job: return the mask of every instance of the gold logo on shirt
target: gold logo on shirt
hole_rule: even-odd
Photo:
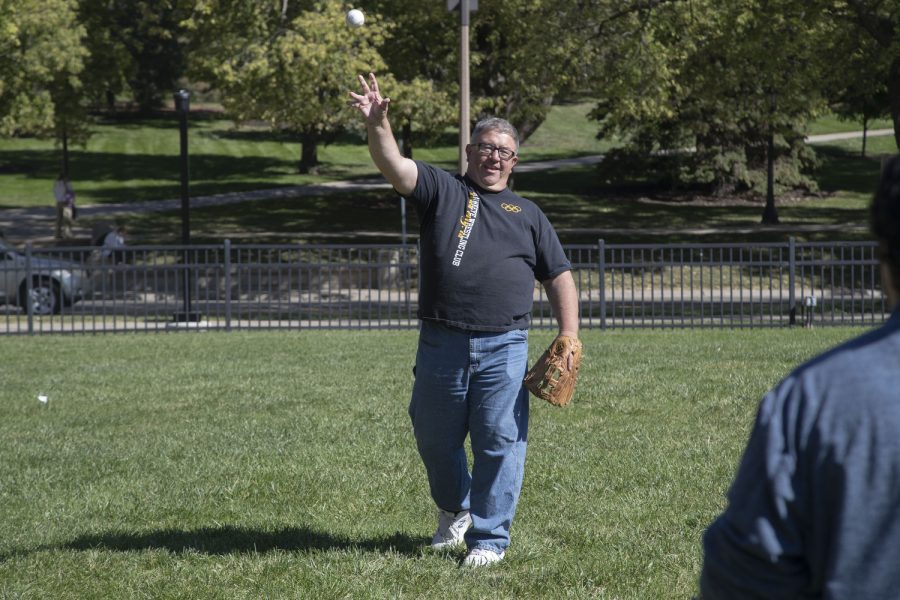
[[[502,203],[500,206],[506,211],[512,213],[517,213],[521,212],[521,208],[519,206],[507,203]]]
[[[474,191],[470,191],[465,213],[460,219],[460,229],[457,234],[459,241],[458,245],[451,263],[454,267],[459,267],[477,217],[480,204],[480,199]]]

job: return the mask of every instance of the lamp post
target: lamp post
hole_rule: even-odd
[[[189,253],[187,248],[190,244],[190,213],[189,190],[188,124],[188,116],[190,108],[190,95],[187,90],[181,89],[174,93],[174,102],[176,111],[179,115],[180,127],[181,190],[181,205],[182,227],[181,243],[184,247],[182,251],[183,281],[183,311],[174,315],[174,321],[179,322],[188,322],[199,321],[199,314],[191,310],[191,279]]]
[[[182,234],[181,241],[183,245],[190,245],[190,220],[189,197],[189,168],[188,145],[188,115],[190,108],[190,93],[186,90],[182,89],[174,93],[175,109],[179,116],[180,124],[180,146],[181,168],[181,202]]]
[[[464,174],[467,167],[466,148],[470,140],[469,124],[470,115],[469,34],[470,12],[478,9],[478,0],[447,0],[448,10],[452,12],[458,7],[460,12],[460,118],[459,145],[459,174]]]

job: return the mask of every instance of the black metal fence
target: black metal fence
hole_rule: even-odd
[[[418,292],[418,257],[415,245],[241,245],[227,242],[217,245],[128,247],[109,254],[95,248],[13,249],[0,247],[0,334],[148,331],[191,329],[250,330],[257,329],[394,329],[415,327]],[[841,325],[874,325],[885,321],[889,309],[881,292],[875,243],[802,243],[793,241],[771,244],[701,244],[619,245],[566,245],[581,300],[581,326],[585,328],[726,328]],[[535,328],[556,327],[544,289],[535,285],[533,320]]]

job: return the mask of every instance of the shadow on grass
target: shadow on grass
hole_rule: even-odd
[[[415,538],[398,532],[391,535],[369,539],[354,539],[301,527],[294,527],[273,531],[230,526],[185,530],[170,529],[140,533],[115,532],[81,536],[66,544],[42,547],[38,550],[74,550],[78,551],[103,550],[118,552],[129,552],[149,550],[164,550],[174,553],[199,553],[213,555],[263,553],[275,551],[298,552],[357,549],[369,552],[387,553],[394,552],[406,555],[419,555],[428,540],[424,538]],[[0,563],[16,555],[26,554],[29,552],[14,552],[9,555],[0,556]]]
[[[881,155],[873,155],[865,157],[850,153],[838,148],[824,146],[815,148],[821,163],[815,177],[823,191],[850,191],[868,195],[874,193],[875,188],[880,171]]]
[[[91,153],[76,150],[70,152],[72,180],[82,204],[96,204],[130,202],[179,198],[181,174],[179,155]],[[190,157],[190,193],[191,197],[302,185],[311,181],[312,176],[297,174],[296,159],[261,156],[226,156],[214,154],[194,153]],[[52,150],[0,151],[0,173],[24,175],[28,179],[54,179],[56,175],[56,152]],[[319,165],[319,174],[323,177],[348,181],[356,179],[369,179],[371,175],[354,175],[352,166],[323,162]],[[93,187],[89,189],[82,187],[81,181],[93,182]],[[123,185],[108,185],[119,182]]]
[[[399,199],[394,192],[385,191],[336,192],[327,194],[271,200],[253,205],[243,203],[197,209],[192,211],[191,221],[192,237],[195,243],[219,243],[227,237],[234,241],[262,243],[291,243],[312,238],[339,243],[354,243],[397,242],[402,228],[402,218]],[[180,229],[181,216],[178,210],[137,215],[129,217],[127,228],[140,237],[140,243],[170,243]],[[409,234],[418,232],[418,222],[414,209],[408,208],[406,222]],[[372,237],[373,232],[382,232],[382,236]]]

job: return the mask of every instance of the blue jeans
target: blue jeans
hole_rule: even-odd
[[[432,497],[439,508],[448,511],[469,510],[474,523],[465,536],[467,546],[503,551],[509,546],[509,532],[523,481],[528,425],[528,394],[523,382],[527,364],[528,330],[516,330],[502,333],[464,332],[423,320],[421,324],[416,363],[416,375],[409,411],[419,452],[427,472]],[[464,445],[467,434],[471,442],[473,461],[470,475]]]

